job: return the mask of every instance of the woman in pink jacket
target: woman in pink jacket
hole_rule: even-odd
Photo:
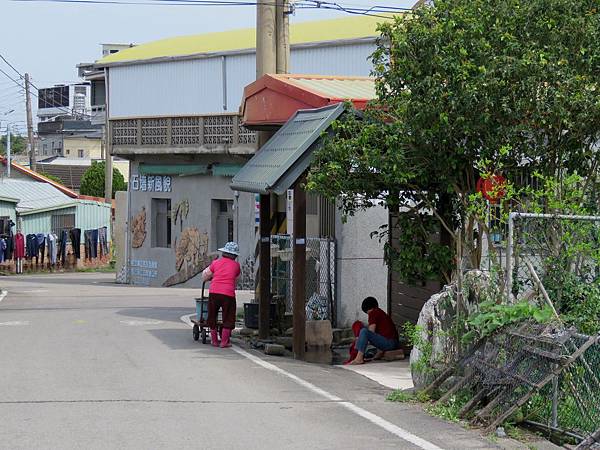
[[[217,319],[218,311],[222,308],[223,327],[220,346],[222,348],[231,347],[230,341],[231,331],[235,328],[236,310],[236,301],[235,294],[236,280],[241,272],[240,265],[236,260],[239,255],[239,247],[237,243],[233,242],[228,242],[224,247],[219,250],[223,255],[212,263],[203,273],[203,280],[206,281],[210,280],[208,308],[208,325],[211,331],[211,344],[217,348],[219,345],[217,327]]]

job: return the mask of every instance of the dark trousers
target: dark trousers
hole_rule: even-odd
[[[81,235],[81,230],[77,228],[73,228],[75,229],[70,230],[70,237],[72,245],[73,252],[76,258],[76,259],[80,259],[81,255],[80,253]]]
[[[236,309],[236,298],[220,294],[209,293],[208,309],[208,319],[207,321],[209,328],[214,329],[217,327],[217,320],[218,312],[222,307],[223,328],[228,329],[235,329]]]
[[[91,235],[91,241],[92,239],[91,246],[91,257],[93,258],[97,258],[98,256],[98,246],[99,234],[97,229],[93,229]]]
[[[68,238],[68,234],[66,230],[62,230],[59,243],[59,248],[58,257],[60,260],[64,268],[66,261],[66,247]]]

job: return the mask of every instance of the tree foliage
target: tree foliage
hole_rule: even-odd
[[[27,146],[27,138],[22,136],[18,135],[11,134],[11,154],[22,154],[26,152]],[[7,143],[6,135],[0,136],[0,150],[3,155],[7,154],[6,153]]]
[[[483,0],[439,0],[431,7],[425,7],[380,26],[381,37],[372,58],[378,99],[364,115],[347,114],[333,126],[333,137],[327,138],[316,156],[307,186],[331,198],[337,198],[347,215],[372,205],[377,200],[411,218],[412,224],[401,229],[414,249],[413,268],[419,259],[418,249],[431,244],[426,223],[434,216],[439,227],[453,236],[459,223],[465,231],[464,243],[475,264],[481,247],[481,233],[477,231],[476,217],[468,213],[468,201],[480,177],[500,173],[515,182],[515,174],[538,172],[560,177],[573,172],[597,181],[598,171],[597,143],[600,139],[600,18],[598,0],[509,0],[500,3]],[[422,277],[432,276],[438,266],[419,271]],[[398,269],[402,276],[408,273],[409,261]]]
[[[39,172],[38,170],[38,174],[43,176],[53,181],[62,185],[65,185],[64,181],[59,177],[54,175],[43,172]]]
[[[83,175],[81,181],[81,186],[80,190],[82,195],[86,195],[100,197],[104,197],[105,193],[105,161],[93,161],[91,166]],[[127,190],[127,186],[123,176],[117,168],[113,168],[113,173],[112,194],[114,199],[115,192]]]

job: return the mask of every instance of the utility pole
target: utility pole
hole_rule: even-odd
[[[7,139],[6,144],[7,166],[7,178],[11,178],[11,139],[10,128],[10,124],[7,124]]]
[[[28,139],[29,154],[30,164],[30,169],[36,172],[36,162],[35,147],[33,131],[32,115],[31,106],[30,87],[30,83],[29,74],[25,72],[25,82],[26,104],[27,123]]]
[[[271,273],[270,274],[271,260],[270,238],[271,232],[271,195],[260,195],[259,266],[259,339],[267,339],[270,333]],[[257,80],[267,73],[274,73],[276,69],[277,46],[276,41],[276,8],[275,3],[263,2],[257,5],[256,48],[256,76]],[[258,144],[259,150],[273,134],[267,131],[258,131]]]
[[[105,124],[103,128],[104,155],[105,159],[105,201],[108,203],[112,203],[113,168],[112,151],[112,130],[111,123],[109,119],[110,116],[109,111],[110,104],[109,104],[108,95],[106,96],[105,113]],[[105,67],[104,71],[105,75],[105,80],[106,92],[109,93],[109,71]]]
[[[257,4],[256,47],[256,78],[258,79],[268,73],[288,73],[289,57],[289,21],[288,12],[289,4],[288,0],[276,0],[276,2],[263,2]],[[270,242],[271,230],[272,200],[270,195],[261,195],[260,199],[259,262],[259,338],[266,339],[270,333],[270,318],[271,284],[270,280],[271,254]],[[259,131],[258,140],[259,149],[266,143],[273,134],[269,131]],[[302,328],[302,336],[304,336],[304,329]],[[272,207],[276,208],[276,201]],[[293,333],[300,331],[295,329]]]
[[[110,123],[108,119],[106,124],[103,128],[103,139],[105,143],[104,147],[105,157],[105,200],[108,204],[112,202],[113,167],[112,154],[112,150],[108,140],[111,136],[110,131]]]
[[[276,74],[285,74],[289,73],[290,48],[289,39],[289,22],[290,6],[288,0],[277,0],[276,19]]]

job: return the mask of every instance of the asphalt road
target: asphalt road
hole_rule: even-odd
[[[191,330],[180,317],[193,312],[194,290],[137,288],[112,284],[113,274],[75,274],[11,277],[0,278],[0,287],[9,292],[0,303],[0,448],[5,449],[295,449],[472,449],[495,448],[494,444],[475,433],[430,417],[411,405],[384,402],[389,390],[355,373],[331,366],[308,364],[237,349],[217,349],[193,341]]]

